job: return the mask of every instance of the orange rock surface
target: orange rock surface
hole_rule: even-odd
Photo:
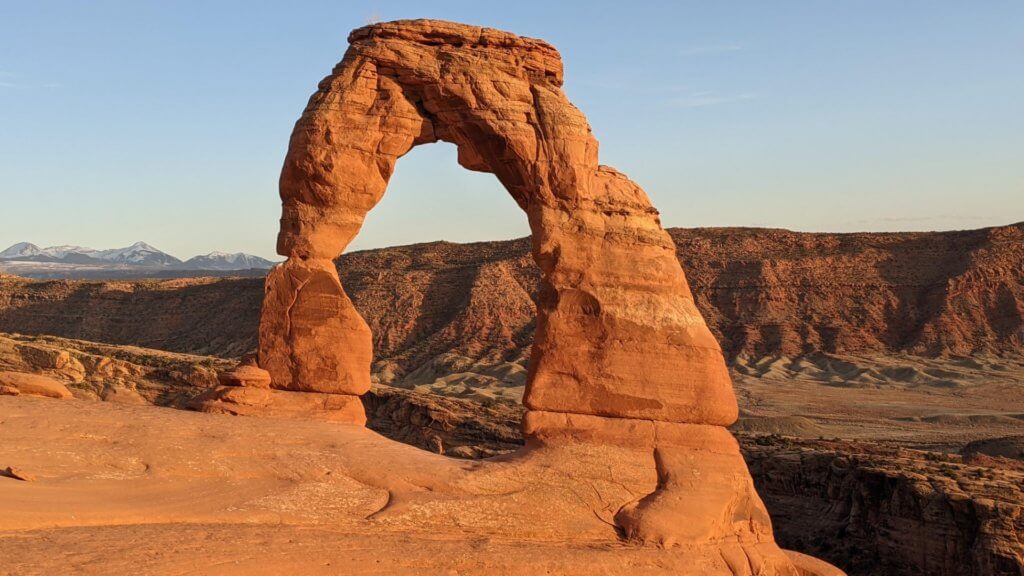
[[[63,382],[47,376],[20,372],[2,371],[0,375],[0,395],[29,395],[60,399],[67,399],[73,397]]]
[[[323,260],[307,261],[292,259],[274,268],[267,277],[260,327],[259,365],[270,373],[274,389],[357,395],[365,393],[370,387],[370,365],[372,354],[369,329],[343,290],[332,262]]]
[[[261,388],[270,388],[271,378],[269,372],[256,366],[243,364],[231,370],[218,373],[218,380],[222,385]]]
[[[253,387],[233,386],[220,386],[198,396],[189,403],[189,407],[202,412],[213,413],[322,420],[355,424],[362,426],[367,422],[363,405],[358,397],[353,395],[294,392]]]
[[[539,574],[603,574],[713,576],[835,576],[836,569],[800,571],[801,558],[781,551],[771,541],[731,540],[684,542],[669,549],[621,542],[612,518],[622,503],[656,488],[657,480],[650,453],[642,449],[574,442],[557,443],[483,461],[452,459],[384,438],[363,427],[307,419],[247,418],[90,401],[0,397],[4,435],[0,447],[0,462],[36,479],[28,483],[0,476],[0,571],[19,575],[96,574],[338,575],[489,574],[532,576]]]

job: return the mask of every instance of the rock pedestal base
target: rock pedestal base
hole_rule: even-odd
[[[284,391],[265,388],[230,386],[219,386],[208,391],[193,399],[189,405],[190,409],[202,412],[240,415],[323,420],[365,426],[366,420],[365,412],[360,397],[351,395]]]
[[[668,548],[721,542],[723,559],[740,574],[739,566],[761,566],[753,573],[778,574],[796,574],[789,558],[774,544],[770,518],[755,489],[737,442],[725,428],[709,425],[686,424],[537,411],[530,411],[524,418],[524,433],[535,448],[552,447],[574,443],[589,443],[630,448],[650,454],[651,464],[657,471],[657,484],[654,490],[623,504],[614,515],[614,522],[623,537],[634,542]]]

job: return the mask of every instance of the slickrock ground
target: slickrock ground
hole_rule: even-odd
[[[97,402],[0,397],[0,461],[12,463],[36,476],[32,483],[0,477],[0,574],[282,574],[590,573],[691,574],[729,570],[716,545],[713,555],[700,547],[665,550],[620,544],[611,523],[609,503],[654,488],[655,477],[630,453],[612,449],[536,450],[516,458],[484,461],[456,460],[390,441],[363,427],[325,422],[238,417]],[[579,463],[570,475],[553,472],[567,461]],[[603,471],[590,478],[587,469]]]
[[[141,567],[139,573],[207,569],[212,573],[274,573],[268,556],[316,572],[329,567],[313,564],[306,554],[336,566],[370,557],[359,551],[368,544],[350,530],[320,524],[324,518],[301,516],[317,502],[331,515],[351,502],[331,491],[342,489],[308,471],[317,458],[338,458],[338,438],[314,422],[296,424],[317,438],[282,430],[290,456],[272,453],[276,440],[255,431],[252,418],[180,413],[139,405],[121,407],[121,392],[106,393],[106,403],[94,403],[108,390],[133,389],[148,403],[181,407],[210,385],[212,370],[233,365],[225,360],[62,339],[4,335],[0,337],[0,370],[37,371],[64,380],[79,400],[0,398],[0,470],[11,465],[36,477],[35,483],[70,490],[80,502],[92,501],[103,520],[79,520],[75,526],[0,532],[0,558],[15,558],[11,574],[50,573],[67,561],[85,573],[103,573],[120,565]],[[847,397],[836,434],[854,439],[868,430],[882,440],[888,425],[894,441],[819,440],[816,428],[807,440],[742,432],[739,438],[756,484],[774,520],[776,535],[782,546],[824,558],[855,575],[976,574],[1019,574],[1024,564],[1024,463],[1004,458],[916,451],[898,445],[942,445],[953,451],[963,444],[944,438],[998,437],[1003,429],[996,418],[949,417],[933,424],[881,418],[876,412],[907,391],[890,391],[889,399],[872,397],[886,388],[835,388],[819,384],[789,391],[782,379],[751,389],[738,386],[742,411],[800,405],[814,425],[826,422],[816,410],[834,410],[839,397],[808,403],[807,399],[832,390]],[[495,456],[519,448],[522,407],[498,402],[486,407],[478,402],[376,386],[364,398],[370,428],[386,436],[434,452],[465,458]],[[99,508],[105,496],[85,491],[107,477],[145,484],[158,479],[159,518],[168,513],[188,524],[120,525],[133,502]],[[432,554],[462,555],[467,550],[457,538],[435,534],[424,539],[380,531],[373,536],[404,553],[413,567]],[[529,545],[551,555],[544,567],[559,572],[588,553],[606,559],[612,573],[621,557],[601,546],[563,549],[558,544],[530,541]],[[923,394],[902,404],[919,411],[972,411],[967,397]],[[523,543],[490,536],[468,544],[510,561],[521,561]],[[181,469],[161,475],[152,464],[167,453],[187,456],[198,477],[185,481]],[[256,460],[261,464],[224,487],[199,489],[209,478],[236,473]],[[235,505],[235,498],[258,500],[215,521],[210,518]],[[793,426],[792,419],[777,418],[761,428],[766,433]],[[197,490],[195,497],[173,497],[178,480]],[[51,471],[62,466],[83,468],[57,482]],[[160,426],[197,428],[180,439]],[[134,460],[117,461],[125,451],[152,466],[148,473]],[[14,487],[16,480],[0,477],[1,487]],[[188,510],[208,498],[217,505]],[[993,405],[1001,399],[989,395],[978,401]],[[206,455],[205,442],[222,446]],[[281,514],[291,518],[284,527],[276,524]],[[151,493],[131,490],[140,498],[150,500]],[[249,551],[257,541],[266,555]],[[163,550],[180,541],[175,555]],[[420,458],[414,450],[400,458]],[[53,556],[53,544],[66,553]],[[385,564],[379,574],[398,568]],[[254,497],[250,490],[269,490]],[[270,520],[253,519],[264,512]]]
[[[360,426],[308,420],[225,416],[104,402],[2,397],[0,401],[0,460],[30,474],[31,482],[4,477],[0,498],[0,574],[108,574],[126,571],[136,574],[194,573],[199,574],[334,574],[533,573],[580,574],[622,573],[659,574],[749,573],[762,569],[763,545],[725,541],[662,549],[621,542],[612,522],[618,503],[653,490],[657,480],[648,452],[593,444],[535,444],[528,450],[484,461],[452,459],[388,440]],[[820,562],[792,553],[795,565],[815,568],[806,574],[837,575],[837,571]]]

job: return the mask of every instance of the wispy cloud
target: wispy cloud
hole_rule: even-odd
[[[743,45],[735,43],[731,44],[720,44],[698,45],[685,48],[678,53],[682,56],[692,56],[718,54],[740,51],[744,49]]]
[[[694,108],[711,106],[758,99],[758,95],[753,93],[727,94],[721,94],[708,91],[703,92],[697,92],[669,99],[668,104],[673,107],[680,108]]]
[[[17,89],[30,89],[34,88],[51,89],[56,89],[63,88],[63,84],[56,82],[51,82],[43,83],[38,85],[28,84],[19,81],[15,81],[16,79],[14,74],[0,69],[0,88]]]
[[[0,88],[8,88],[12,89],[17,88],[23,88],[25,85],[15,81],[15,74],[7,70],[0,70]]]

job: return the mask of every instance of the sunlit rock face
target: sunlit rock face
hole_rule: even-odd
[[[525,403],[532,410],[715,425],[730,425],[738,412],[721,351],[697,310],[670,240],[644,191],[624,175],[598,163],[598,145],[583,114],[562,94],[562,65],[558,52],[545,42],[495,30],[444,22],[420,20],[378,24],[353,31],[346,55],[314,94],[293,133],[279,184],[283,210],[277,251],[290,259],[269,278],[261,323],[260,365],[272,373],[274,388],[359,395],[367,386],[371,351],[371,335],[350,304],[330,264],[356,236],[368,211],[382,198],[398,159],[416,145],[440,141],[455,143],[462,167],[495,174],[526,214],[533,233],[533,255],[544,276],[537,304],[537,326]]]

